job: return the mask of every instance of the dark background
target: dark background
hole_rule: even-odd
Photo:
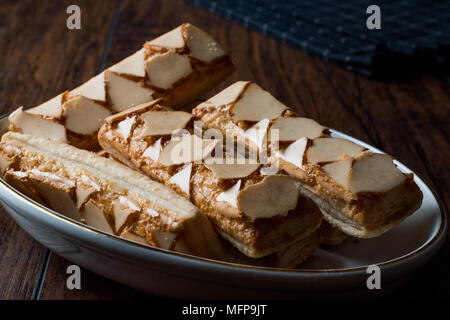
[[[298,47],[306,52],[322,58],[350,71],[380,79],[395,78],[402,78],[424,70],[435,70],[448,67],[450,55],[450,0],[444,0],[363,0],[348,0],[342,1],[328,0],[188,0],[187,1],[244,26],[274,37],[285,43]],[[373,23],[374,12],[381,22],[377,28],[369,31],[366,22]]]
[[[329,127],[342,131],[379,148],[392,155],[420,175],[440,197],[447,211],[450,205],[449,149],[450,119],[450,74],[443,68],[434,72],[421,71],[401,80],[376,80],[348,71],[260,33],[228,21],[203,9],[180,0],[138,1],[32,1],[0,0],[0,113],[5,114],[22,105],[26,107],[36,105],[87,80],[104,68],[136,51],[145,41],[170,30],[183,22],[191,22],[211,33],[230,52],[238,70],[219,87],[217,91],[238,80],[252,80],[271,92],[276,97],[306,117],[310,117]],[[0,212],[0,299],[106,299],[153,298],[84,270],[82,274],[82,290],[69,291],[66,287],[66,268],[71,263],[51,253],[20,229],[1,207]],[[450,298],[450,244],[448,240],[441,252],[392,296],[392,298]],[[69,31],[66,27],[66,7],[74,3],[81,7],[81,31]]]

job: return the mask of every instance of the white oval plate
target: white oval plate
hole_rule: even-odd
[[[434,256],[443,244],[446,233],[446,215],[437,198],[421,179],[416,174],[414,179],[424,194],[423,203],[419,210],[401,224],[380,237],[355,241],[348,238],[342,245],[331,248],[319,248],[308,261],[298,269],[282,269],[246,266],[205,259],[156,248],[150,248],[97,230],[67,218],[31,200],[18,192],[0,179],[0,201],[8,212],[20,226],[38,241],[59,255],[89,270],[142,291],[165,296],[188,298],[237,298],[330,297],[357,296],[387,293],[407,279],[410,275]],[[367,275],[367,266],[377,264],[381,269],[381,290],[368,290],[366,286]],[[336,131],[332,131],[333,136],[346,138],[375,152],[381,151],[356,139]],[[7,131],[8,121],[5,117],[0,120],[0,133]],[[404,172],[411,172],[407,167],[396,161],[397,166]]]

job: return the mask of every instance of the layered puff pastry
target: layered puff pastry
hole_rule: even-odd
[[[298,179],[301,192],[304,196],[311,198],[318,205],[327,221],[348,235],[364,238],[379,236],[406,218],[420,207],[423,195],[413,179],[413,174],[404,174],[398,169],[389,155],[370,152],[363,147],[345,139],[332,137],[328,129],[311,119],[301,117],[256,84],[249,82],[240,81],[235,83],[210,99],[194,108],[192,113],[201,119],[206,126],[217,129],[229,137],[244,140],[250,149],[256,150],[281,170]]]
[[[320,236],[320,244],[323,245],[321,244],[328,246],[335,246],[339,245],[343,242],[348,238],[347,234],[343,232],[329,223],[325,220],[324,220],[321,225],[318,231],[318,232]]]
[[[10,130],[51,139],[55,141],[69,143],[83,149],[94,150],[98,147],[97,132],[106,117],[134,106],[160,98],[164,99],[164,104],[176,108],[189,103],[213,87],[233,71],[234,67],[229,55],[223,49],[209,34],[190,24],[186,23],[155,39],[145,43],[140,50],[104,71],[73,90],[64,92],[44,103],[25,111],[22,106],[10,115]]]
[[[318,230],[307,236],[291,243],[283,249],[272,254],[259,258],[252,258],[247,256],[238,250],[229,242],[225,240],[222,240],[223,245],[228,255],[229,262],[239,263],[240,264],[280,268],[296,268],[308,259],[309,259],[319,245],[323,243],[323,238],[324,234],[321,226]]]
[[[209,136],[207,130],[195,127],[195,118],[190,113],[170,110],[154,102],[135,107],[113,116],[107,118],[98,135],[100,144],[112,157],[136,169],[165,184],[194,203],[213,223],[220,235],[247,257],[258,258],[281,252],[296,242],[311,236],[319,228],[322,218],[319,209],[312,201],[299,195],[298,180],[285,174],[265,175],[261,172],[261,164],[236,154],[231,159],[228,152],[223,152],[223,141]],[[311,240],[311,247],[319,243]],[[244,161],[236,162],[237,158]]]
[[[230,260],[209,220],[189,201],[163,185],[150,179],[146,176],[115,161],[63,143],[54,142],[43,138],[13,132],[9,132],[3,135],[0,145],[0,161],[1,177],[12,186],[36,201],[68,217],[105,232],[143,244],[214,259]]]
[[[191,202],[163,185],[111,159],[105,158],[103,153],[97,154],[78,149],[69,145],[19,133],[9,132],[3,136],[0,145],[0,175],[7,183],[30,198],[68,217],[100,230],[141,244],[228,262],[269,267],[292,268],[306,260],[313,252],[321,239],[319,231],[292,243],[282,250],[260,259],[254,259],[247,257],[218,237],[210,222]]]

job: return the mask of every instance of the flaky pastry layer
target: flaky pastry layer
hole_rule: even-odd
[[[10,132],[2,137],[0,147],[2,163],[2,176],[4,180],[33,199],[71,218],[85,223],[102,231],[120,236],[141,243],[165,249],[188,253],[211,258],[226,260],[221,244],[209,221],[194,205],[163,185],[113,160],[64,144],[53,142],[42,138]]]
[[[141,115],[150,112],[163,112],[168,110],[156,104],[127,111],[119,115],[109,118],[99,131],[99,142],[104,149],[115,158],[131,167],[141,171],[153,178],[165,184],[182,195],[189,199],[207,215],[220,233],[245,255],[255,258],[259,258],[283,250],[291,244],[309,235],[319,227],[321,222],[321,216],[319,211],[312,201],[301,197],[295,209],[283,216],[277,216],[253,220],[228,203],[218,200],[218,196],[228,190],[239,181],[242,189],[261,182],[264,178],[258,170],[248,176],[237,179],[218,179],[212,171],[202,162],[187,165],[191,165],[188,183],[189,193],[172,182],[175,175],[186,168],[187,164],[171,165],[163,165],[145,155],[147,149],[162,139],[162,150],[171,141],[169,137],[157,135],[143,137],[142,133],[147,130],[145,121],[142,121]],[[126,133],[126,139],[118,127],[133,118],[133,125]],[[192,119],[187,126],[192,131]]]
[[[312,199],[319,206],[327,221],[349,235],[364,238],[379,236],[406,218],[420,207],[423,196],[412,175],[401,173],[390,160],[390,165],[385,155],[371,153],[364,148],[344,139],[331,138],[330,131],[313,120],[299,117],[298,115],[255,84],[241,81],[234,84],[195,108],[191,112],[201,119],[207,127],[218,129],[227,137],[244,141],[249,148],[259,152],[267,150],[267,157],[283,171],[300,180],[300,190],[303,195]],[[381,163],[393,174],[386,174],[381,178],[371,171],[371,177],[366,179],[362,167],[369,172],[372,166]],[[261,145],[249,134],[256,129],[260,135],[264,135],[267,142]],[[343,148],[340,155],[337,150]]]
[[[97,75],[75,89],[63,93],[33,108],[25,110],[20,107],[10,115],[10,130],[43,137],[56,141],[69,143],[83,149],[98,150],[97,132],[106,117],[124,110],[133,106],[159,99],[163,100],[165,105],[177,108],[187,105],[211,89],[233,72],[234,66],[230,57],[218,43],[207,33],[189,23],[185,23],[171,31],[151,41],[146,42],[141,49]]]

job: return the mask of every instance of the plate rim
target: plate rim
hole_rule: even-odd
[[[142,244],[107,233],[71,219],[31,199],[14,188],[0,177],[0,187],[12,192],[14,196],[18,197],[28,205],[46,213],[59,220],[70,225],[80,228],[98,235],[105,236],[114,241],[118,241],[128,245],[171,255],[205,264],[213,264],[219,267],[259,271],[259,272],[280,273],[284,275],[309,275],[313,274],[317,275],[344,274],[358,273],[362,271],[366,272],[368,266],[362,266],[347,268],[307,269],[294,269],[246,265],[223,261],[206,258],[163,249]],[[438,245],[434,256],[442,246],[447,232],[447,217],[445,208],[436,192],[425,183],[421,176],[411,170],[406,165],[396,160],[394,161],[414,174],[415,176],[432,195],[438,206],[440,214],[440,223],[439,228],[433,237],[427,240],[424,244],[408,253],[390,260],[384,261],[376,264],[381,268],[391,267],[423,254]],[[341,132],[334,129],[329,129],[332,133],[340,136],[380,153],[385,153],[373,146],[358,139]],[[0,127],[1,127],[9,115],[9,114],[0,117]],[[14,206],[11,207],[16,210]]]

